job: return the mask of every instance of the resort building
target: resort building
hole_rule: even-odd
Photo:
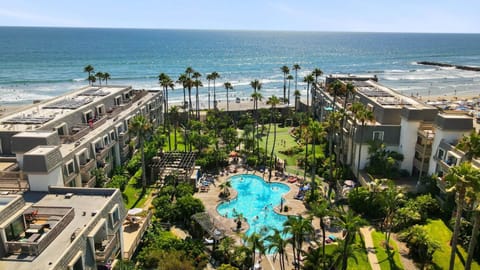
[[[56,187],[50,187],[48,192],[26,192],[22,195],[0,195],[0,269],[28,270],[33,269],[70,269],[74,270],[91,269],[110,269],[111,263],[123,249],[122,223],[127,213],[123,205],[121,193],[118,189],[99,189]]]
[[[135,90],[127,86],[87,86],[50,100],[34,104],[20,111],[4,117],[0,119],[0,190],[9,191],[22,190],[47,191],[49,186],[88,187],[95,187],[96,177],[94,172],[97,168],[102,169],[106,176],[112,171],[114,167],[122,164],[128,158],[136,144],[136,138],[132,137],[128,132],[129,121],[135,116],[141,114],[145,116],[156,126],[163,122],[162,106],[163,102],[163,97],[160,91]]]
[[[435,107],[424,103],[412,97],[406,96],[377,82],[377,77],[345,75],[328,75],[326,79],[325,87],[317,87],[314,95],[315,99],[313,105],[316,115],[323,120],[333,111],[337,111],[346,108],[347,116],[340,130],[335,136],[335,142],[337,146],[341,141],[343,146],[335,148],[336,153],[343,164],[349,165],[356,176],[361,180],[357,168],[364,169],[368,162],[369,142],[374,141],[381,141],[387,149],[401,153],[405,157],[399,165],[400,169],[416,176],[435,173],[437,171],[435,155],[442,142],[456,140],[473,130],[473,118],[463,113],[441,112]],[[372,112],[374,119],[363,124],[355,118],[349,109],[354,102],[359,102]],[[347,101],[344,93],[336,93],[334,102],[334,93],[329,89],[331,84],[337,80],[344,84],[351,83],[354,87],[353,93],[349,93]],[[359,160],[359,151],[361,151]]]

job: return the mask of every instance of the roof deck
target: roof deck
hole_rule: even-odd
[[[353,84],[357,87],[357,92],[363,95],[372,101],[383,107],[388,108],[401,108],[405,106],[409,107],[422,108],[430,108],[430,106],[424,104],[410,97],[404,95],[394,90],[384,86],[376,82],[370,80],[368,81],[354,81]]]
[[[98,192],[91,191],[90,194],[75,193],[71,196],[64,194],[51,194],[40,192],[26,192],[23,197],[27,203],[23,209],[16,215],[3,222],[0,226],[4,228],[19,218],[23,216],[25,220],[25,226],[24,230],[15,241],[7,242],[9,256],[0,259],[0,269],[5,269],[28,270],[32,269],[32,262],[39,269],[49,269],[59,259],[61,254],[68,250],[76,236],[81,235],[90,222],[92,222],[98,212],[103,209],[112,197],[115,191],[114,189],[103,189]]]

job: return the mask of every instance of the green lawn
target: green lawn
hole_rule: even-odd
[[[152,189],[148,186],[145,193],[142,198],[141,196],[140,198],[142,191],[142,187],[136,187],[136,183],[134,181],[130,180],[130,181],[127,185],[123,193],[124,201],[126,208],[129,209],[136,207],[138,207],[142,208],[149,195],[150,194]]]
[[[449,228],[445,225],[443,221],[438,219],[436,220],[429,220],[428,224],[425,227],[429,234],[431,238],[439,242],[441,249],[436,251],[433,256],[433,261],[435,269],[448,269],[449,265],[449,261],[451,250],[450,244],[449,244],[452,234]],[[461,260],[457,252],[457,256],[455,262],[455,269],[464,269],[464,265]],[[466,260],[467,254],[463,248],[459,244],[458,249],[464,261]],[[480,266],[474,261],[471,268],[480,270]]]
[[[280,153],[280,151],[286,150],[299,145],[292,136],[291,136],[289,132],[293,127],[281,127],[281,128],[277,126],[277,132],[276,143],[274,153],[277,157],[286,161],[287,172],[294,174],[298,173],[299,175],[303,174],[303,170],[297,167],[297,160],[305,156],[304,146],[300,145],[303,148],[301,152],[295,155],[290,156]],[[274,134],[273,131],[273,125],[271,131],[268,138],[268,146],[269,152],[273,145]],[[322,146],[317,145],[315,149],[317,155],[323,154]],[[261,138],[260,147],[265,148],[265,140],[267,139],[267,135]],[[309,153],[311,150],[311,144],[309,147]]]
[[[177,151],[184,151],[186,146],[185,145],[183,139],[183,133],[177,130]],[[170,134],[171,146],[172,151],[176,150],[175,149],[175,140],[173,130]],[[169,149],[168,138],[163,148],[164,151],[169,151]]]
[[[365,248],[365,246],[361,238],[357,235],[356,239],[355,244],[361,247],[361,251],[360,249],[355,256],[356,256],[356,260],[353,258],[349,258],[348,261],[348,269],[352,269],[365,270],[371,269],[370,262],[369,264],[367,254]],[[337,247],[337,245],[335,244],[329,244],[331,245],[326,245],[326,254],[332,254]]]
[[[398,248],[394,240],[390,240],[390,245],[394,249],[390,252],[394,252],[393,257],[389,257],[386,251],[384,243],[385,243],[385,235],[380,232],[374,231],[371,233],[375,248],[378,261],[381,269],[404,269],[400,259],[400,255],[398,251]]]

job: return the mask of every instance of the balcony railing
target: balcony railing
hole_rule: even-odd
[[[82,182],[84,187],[90,187],[88,188],[95,187],[96,181],[96,176],[92,176],[91,178],[84,182]]]
[[[29,189],[28,179],[26,174],[23,173],[23,171],[13,171],[7,170],[9,171],[0,171],[0,190],[18,191],[27,190]]]
[[[87,134],[89,133],[90,129],[87,125],[76,125],[70,129],[70,135],[61,135],[60,138],[63,144],[64,143],[71,143],[76,141],[83,137]]]
[[[426,157],[423,164],[423,168],[421,168],[422,164],[421,160],[419,160],[415,158],[414,157],[413,163],[416,168],[421,169],[422,172],[424,172],[428,171],[429,163],[429,159],[427,158]]]
[[[424,149],[425,151],[425,157],[430,157],[431,155],[432,149],[430,145],[428,145],[427,144],[426,149],[424,145],[416,144],[415,146],[415,150],[421,155],[423,155]]]
[[[114,141],[108,144],[102,149],[100,149],[96,150],[96,156],[97,160],[103,160],[109,151],[115,144],[116,142]]]
[[[110,258],[114,249],[118,246],[117,243],[117,239],[116,234],[112,234],[114,235],[108,235],[105,244],[101,243],[99,249],[96,248],[95,253],[96,257],[96,261],[102,262],[105,261]]]
[[[80,165],[80,172],[83,174],[88,173],[95,165],[95,159],[90,159],[89,161],[82,165]]]

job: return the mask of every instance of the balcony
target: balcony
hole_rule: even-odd
[[[100,243],[95,243],[95,249],[96,261],[99,262],[103,262],[111,258],[113,253],[118,247],[116,234],[112,234],[114,235],[108,235],[107,238]]]
[[[105,116],[100,116],[100,117],[96,119],[91,123],[90,127],[93,129],[95,129],[102,125],[107,121],[107,117]]]
[[[426,157],[423,163],[423,167],[422,168],[421,160],[419,160],[415,158],[414,160],[413,158],[413,164],[415,167],[423,172],[427,172],[428,171],[429,163],[429,159],[427,158]]]
[[[83,181],[83,178],[82,181],[83,187],[88,187],[90,188],[95,187],[96,181],[96,176],[92,176],[91,178],[87,179],[85,180],[87,181]]]
[[[426,158],[431,156],[432,150],[431,145],[426,145],[428,146],[422,145],[421,145],[417,143],[415,146],[415,151],[419,153],[421,155],[423,155],[425,149],[425,156]]]
[[[93,167],[94,169],[95,163],[95,159],[91,159],[85,163],[80,165],[80,172],[83,174],[89,173],[89,172]]]
[[[13,164],[4,170],[0,171],[0,190],[9,191],[19,191],[28,190],[29,188],[28,180],[27,175],[24,174],[23,171],[20,171],[16,163],[11,163]]]
[[[111,148],[115,145],[115,143],[117,142],[113,141],[112,142],[108,144],[104,147],[102,148],[96,149],[96,159],[99,160],[103,160],[106,156]]]
[[[130,147],[127,145],[125,145],[121,150],[121,156],[123,157],[127,157],[129,155],[130,151]]]
[[[63,143],[72,143],[78,140],[83,137],[87,134],[89,133],[90,129],[87,125],[76,125],[71,128],[69,134],[71,135],[61,135],[60,138],[62,142]]]
[[[119,137],[118,140],[121,147],[126,146],[128,146],[130,138],[129,134],[127,133],[122,133],[124,132],[120,133],[118,137]]]

